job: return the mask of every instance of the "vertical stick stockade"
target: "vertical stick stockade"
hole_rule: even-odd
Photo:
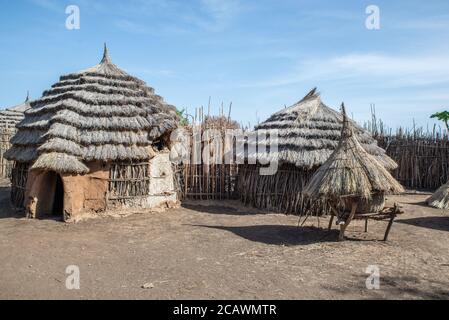
[[[13,165],[13,163],[4,158],[4,154],[10,147],[10,140],[13,135],[14,135],[15,131],[14,129],[1,129],[0,132],[0,178],[8,178],[11,176],[11,172]]]
[[[241,192],[241,199],[244,204],[266,209],[266,210],[288,214],[306,215],[309,214],[326,214],[330,212],[330,208],[326,201],[316,200],[311,200],[303,194],[303,190],[306,185],[315,171],[311,170],[300,169],[293,165],[284,164],[274,175],[268,175],[264,176],[259,174],[259,166],[253,165],[242,165],[239,171],[238,188]]]
[[[16,208],[23,208],[28,173],[29,165],[25,163],[15,162],[11,172],[13,172],[11,182],[11,200]]]
[[[238,129],[239,125],[230,119],[229,115],[225,117],[223,107],[222,108],[219,116],[204,115],[203,108],[196,110],[195,114],[194,123],[187,129],[191,136],[190,143],[190,162],[180,166],[177,171],[177,180],[180,185],[180,198],[194,199],[199,200],[219,200],[236,198],[236,185],[238,173],[238,167],[236,163],[225,163],[225,155],[229,152],[233,152],[234,147],[234,143],[230,146],[225,143],[225,135],[227,129]],[[206,160],[205,156],[210,156],[209,164]],[[206,130],[216,136],[205,134]],[[201,160],[198,164],[196,160]]]
[[[432,130],[428,129],[418,128],[407,129],[399,128],[395,131],[387,128],[382,121],[377,119],[374,110],[372,112],[372,121],[364,125],[377,140],[380,147],[384,148],[389,156],[398,163],[398,168],[392,172],[393,176],[404,186],[411,189],[418,189],[435,190],[448,181],[449,177],[449,141],[448,133],[440,127],[434,126]]]

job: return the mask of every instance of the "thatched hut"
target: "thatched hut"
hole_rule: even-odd
[[[343,118],[340,113],[330,108],[323,103],[319,94],[315,88],[297,103],[276,113],[255,128],[255,132],[264,132],[270,137],[272,143],[277,141],[277,150],[273,151],[259,142],[257,148],[253,146],[254,153],[249,152],[245,155],[248,163],[278,161],[278,171],[273,175],[261,175],[259,169],[261,165],[247,164],[239,167],[239,187],[243,203],[271,211],[303,215],[307,212],[320,213],[328,213],[329,209],[323,201],[312,201],[303,193],[303,189],[319,166],[323,164],[336,149],[340,140]],[[353,123],[354,131],[363,148],[382,165],[389,170],[395,169],[397,165],[377,144],[374,138],[365,130]]]
[[[340,216],[344,216],[344,212],[350,210],[350,214],[345,220],[344,226],[346,227],[354,217],[356,213],[362,214],[379,212],[384,208],[385,202],[385,194],[400,193],[404,192],[403,187],[397,182],[383,165],[379,163],[377,159],[365,151],[354,132],[353,127],[346,115],[344,105],[342,105],[343,117],[344,117],[341,135],[341,139],[337,148],[323,165],[318,169],[304,189],[304,193],[312,198],[328,201],[333,208],[343,207],[343,212]],[[341,234],[341,240],[344,233],[344,228]]]
[[[439,209],[443,209],[448,210],[449,208],[449,182],[440,187],[433,195],[426,200],[426,201],[428,205]]]
[[[79,218],[84,215],[119,207],[153,207],[165,202],[176,200],[173,184],[172,166],[169,160],[168,139],[170,132],[176,128],[178,121],[175,108],[169,105],[142,81],[129,75],[113,64],[106,48],[100,64],[79,72],[62,76],[41,98],[31,103],[31,108],[25,112],[25,118],[17,125],[18,131],[11,141],[12,146],[5,156],[15,162],[12,177],[12,201],[18,207],[25,207],[29,217],[37,217],[48,214],[62,215],[66,221]]]
[[[15,130],[15,126],[24,118],[24,112],[30,108],[30,102],[29,95],[28,93],[26,100],[22,103],[16,106],[8,108],[4,110],[0,110],[0,130],[4,131],[5,130]]]
[[[23,120],[24,116],[24,112],[30,108],[29,93],[26,99],[23,103],[13,107],[5,109],[0,111],[0,177],[5,178],[10,177],[12,166],[12,162],[4,158],[4,154],[10,147],[10,141],[11,137],[15,134],[16,130],[16,126],[19,122]]]

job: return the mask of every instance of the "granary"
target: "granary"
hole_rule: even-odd
[[[0,178],[6,178],[10,176],[12,166],[12,162],[4,158],[4,154],[10,147],[10,141],[11,137],[15,134],[16,130],[16,126],[24,117],[24,112],[30,108],[29,93],[26,99],[23,103],[13,107],[5,109],[0,111]]]
[[[340,113],[330,108],[323,103],[319,94],[315,88],[310,92],[299,102],[274,114],[267,120],[256,127],[254,132],[264,132],[270,139],[271,143],[277,143],[277,150],[273,148],[270,149],[258,141],[257,151],[253,152],[248,151],[246,156],[248,163],[255,163],[260,161],[266,162],[278,161],[278,168],[275,174],[261,175],[258,164],[249,164],[241,165],[239,169],[239,188],[243,203],[267,210],[301,215],[311,211],[318,213],[329,213],[329,209],[323,201],[312,201],[303,194],[303,189],[313,174],[329,157],[337,147],[341,136],[343,118]],[[396,169],[397,165],[385,152],[368,132],[353,123],[354,131],[363,148],[388,170]],[[257,150],[254,146],[251,150]]]
[[[169,105],[142,81],[129,75],[113,64],[106,48],[100,64],[79,72],[62,76],[41,98],[31,103],[31,108],[25,112],[25,119],[18,124],[18,133],[11,139],[12,146],[5,156],[15,162],[12,177],[12,201],[16,207],[25,207],[28,217],[39,217],[49,214],[61,215],[66,222],[110,209],[128,207],[154,207],[177,200],[174,189],[172,168],[169,158],[169,133],[176,128],[178,121],[175,108]]]
[[[426,201],[428,205],[436,208],[448,210],[449,208],[449,182],[440,187],[433,195],[426,200]]]
[[[344,117],[341,138],[337,148],[331,155],[327,161],[318,169],[304,189],[304,193],[314,199],[322,199],[328,202],[340,220],[344,220],[344,223],[339,223],[342,228],[339,239],[343,239],[345,229],[349,224],[356,214],[378,214],[385,208],[385,194],[395,194],[404,192],[403,188],[392,176],[384,166],[376,158],[365,151],[354,132],[353,126],[346,115],[344,105],[342,105],[343,117]],[[350,211],[350,215],[345,215],[345,211]],[[343,210],[339,210],[338,207],[343,207]]]

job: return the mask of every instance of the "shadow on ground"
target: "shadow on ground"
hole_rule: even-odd
[[[0,219],[10,218],[13,217],[17,217],[19,216],[17,212],[16,212],[11,204],[10,199],[10,187],[0,187]]]
[[[190,202],[181,204],[183,208],[191,210],[200,212],[213,214],[236,215],[249,215],[260,214],[252,210],[243,208],[243,210],[233,207],[229,206],[213,204],[198,204]]]
[[[445,300],[449,299],[448,283],[437,281],[426,281],[413,276],[382,276],[382,272],[379,280],[380,290],[370,290],[366,288],[366,282],[369,274],[363,275],[352,275],[353,279],[352,284],[356,283],[358,285],[338,286],[323,286],[323,288],[336,292],[342,295],[361,292],[366,294],[367,298],[372,299],[413,299],[436,300]],[[427,282],[426,286],[426,290],[422,290],[423,282]]]
[[[449,215],[447,216],[441,216],[423,217],[408,219],[397,220],[396,222],[398,223],[416,226],[419,227],[443,231],[448,231],[449,233]]]
[[[335,242],[338,238],[338,231],[334,230],[329,232],[323,229],[314,227],[303,227],[279,225],[267,225],[245,226],[230,227],[220,226],[194,225],[197,227],[201,227],[220,230],[225,230],[243,238],[254,242],[258,242],[270,245],[285,245],[289,246],[302,245],[324,242]]]

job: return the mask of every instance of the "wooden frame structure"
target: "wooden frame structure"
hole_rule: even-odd
[[[11,200],[14,206],[19,209],[24,209],[24,204],[26,187],[28,176],[29,164],[25,163],[15,162],[12,169],[11,178]]]
[[[109,170],[108,189],[108,193],[107,197],[108,201],[118,202],[123,203],[130,199],[140,197],[144,197],[149,195],[150,187],[150,162],[139,162],[135,163],[131,162],[123,162],[121,163],[112,163]]]
[[[350,212],[345,211],[341,212],[337,209],[331,205],[332,211],[329,223],[328,230],[331,231],[333,223],[335,217],[337,217],[337,224],[340,226],[339,241],[344,241],[345,237],[345,232],[347,228],[353,220],[364,220],[365,223],[364,232],[368,232],[368,221],[371,220],[379,221],[383,221],[387,220],[388,224],[382,241],[387,241],[390,232],[394,221],[397,215],[404,213],[396,202],[393,207],[387,207],[378,212],[368,213],[356,213],[357,207],[357,201],[353,201]]]

